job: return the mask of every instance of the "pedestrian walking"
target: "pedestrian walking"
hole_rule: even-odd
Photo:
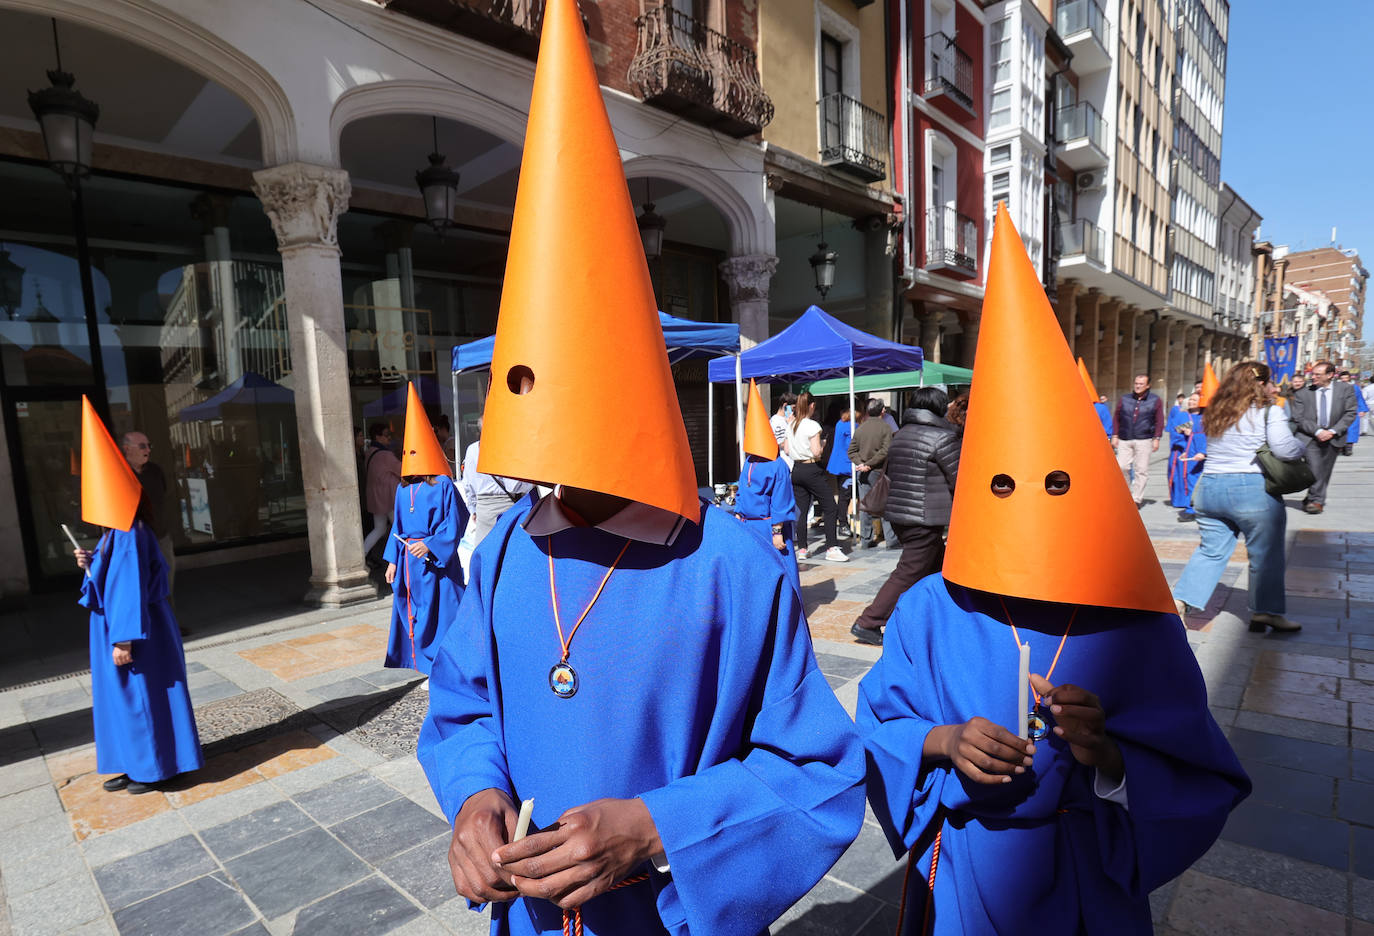
[[[826,462],[826,469],[832,480],[836,494],[839,518],[837,535],[841,538],[851,537],[850,521],[853,498],[853,466],[847,454],[852,435],[853,426],[850,408],[841,404],[836,418],[832,420],[833,429],[830,441],[827,447],[829,452]]]
[[[1087,407],[1049,405],[1083,393],[1057,321],[1004,207],[998,207],[972,397],[942,575],[927,576],[901,598],[887,627],[882,657],[861,683],[856,715],[868,751],[870,803],[896,857],[908,857],[896,933],[908,936],[1008,933],[1151,933],[1150,894],[1206,853],[1251,785],[1207,707],[1207,692],[1142,521],[1114,476],[1118,469],[1101,441],[1099,424]],[[1006,400],[1024,400],[1017,419],[1006,419]]]
[[[882,629],[901,595],[922,578],[939,569],[944,550],[943,535],[949,520],[959,463],[961,437],[943,417],[950,403],[945,393],[937,388],[924,387],[913,390],[899,431],[894,435],[885,464],[890,486],[883,517],[891,523],[902,552],[890,577],[851,627],[851,634],[863,643],[882,645]]]
[[[392,433],[387,423],[377,422],[370,427],[370,440],[364,466],[367,508],[372,517],[372,528],[363,541],[364,557],[369,566],[381,565],[383,560],[374,558],[374,550],[388,534],[392,525],[395,494],[400,481],[400,461],[390,448]]]
[[[779,450],[755,381],[751,378],[743,448],[747,458],[739,479],[734,514],[766,545],[780,554],[787,574],[800,594],[801,586],[794,545],[797,510],[790,473],[779,457]]]
[[[836,520],[837,506],[827,473],[820,463],[823,446],[821,440],[821,425],[812,417],[816,407],[815,401],[807,391],[798,396],[788,439],[793,462],[791,472],[794,495],[797,504],[796,555],[799,560],[808,557],[808,535],[807,516],[813,501],[820,506],[823,522],[825,559],[834,562],[848,562],[848,557],[838,545]]]
[[[88,400],[82,396],[81,509],[83,522],[103,528],[94,550],[75,549],[76,564],[86,570],[79,604],[90,611],[91,702],[98,773],[115,775],[103,783],[104,790],[143,794],[175,776],[201,768],[203,759],[187,683],[184,653],[179,630],[168,601],[167,566],[152,529],[138,514],[143,489]]]
[[[1250,630],[1260,632],[1269,627],[1279,631],[1296,631],[1302,626],[1285,618],[1285,510],[1282,499],[1268,493],[1256,453],[1264,444],[1279,459],[1295,460],[1304,456],[1303,447],[1290,430],[1282,409],[1272,404],[1278,390],[1270,381],[1269,367],[1256,361],[1238,363],[1225,376],[1201,420],[1208,439],[1208,455],[1192,497],[1202,539],[1173,588],[1179,614],[1206,606],[1242,535],[1248,553]]]
[[[793,464],[790,448],[790,437],[797,398],[797,394],[787,391],[776,395],[776,409],[769,421],[776,440],[779,446],[782,459],[790,471]]]
[[[859,515],[860,519],[859,538],[859,548],[867,548],[876,545],[874,525],[874,517],[861,507],[863,500],[871,489],[875,479],[874,472],[883,470],[894,433],[883,418],[884,403],[875,399],[871,399],[866,403],[865,418],[855,429],[848,450],[848,457],[856,466],[858,478]],[[897,538],[889,521],[879,518],[885,541],[889,548],[898,548]]]
[[[455,616],[464,590],[463,572],[458,556],[458,546],[470,516],[449,474],[448,460],[428,420],[413,383],[409,385],[400,481],[395,496],[392,525],[384,552],[386,582],[393,587],[393,606],[385,667],[410,668],[429,676],[437,648]]]
[[[164,517],[164,507],[168,490],[166,475],[162,468],[151,460],[152,447],[147,435],[135,429],[121,436],[121,450],[138,480],[142,491],[138,511],[139,518],[152,530],[167,566],[167,583],[169,603],[173,601],[176,567],[173,537]]]
[[[863,752],[852,723],[817,668],[798,595],[777,557],[735,517],[701,501],[621,161],[575,0],[547,0],[497,328],[479,468],[485,473],[526,478],[554,489],[508,510],[474,555],[468,591],[434,662],[428,711],[417,754],[453,831],[448,858],[457,892],[475,906],[489,902],[492,934],[585,933],[589,936],[760,933],[822,878],[862,827]],[[635,392],[633,425],[607,417],[628,386]],[[577,229],[597,236],[567,238]]]
[[[1137,507],[1143,506],[1145,486],[1148,480],[1150,455],[1158,450],[1165,425],[1165,415],[1162,402],[1150,389],[1150,377],[1146,374],[1138,374],[1133,381],[1133,391],[1120,397],[1114,416],[1115,432],[1111,440],[1117,455],[1117,462],[1130,488]]]
[[[475,519],[473,539],[474,549],[495,526],[500,517],[530,491],[534,486],[526,482],[484,474],[477,467],[480,456],[480,435],[483,423],[480,418],[478,424],[479,438],[469,445],[464,455],[460,491],[469,511]]]
[[[1292,396],[1288,410],[1291,432],[1306,447],[1305,456],[1316,480],[1303,500],[1303,508],[1308,514],[1319,514],[1324,510],[1330,478],[1340,450],[1345,445],[1345,434],[1358,415],[1355,388],[1335,380],[1336,368],[1328,361],[1318,361],[1313,366],[1307,384]]]
[[[1193,492],[1207,456],[1207,438],[1203,425],[1199,394],[1195,393],[1187,398],[1185,408],[1171,418],[1168,428],[1170,436],[1170,449],[1168,465],[1168,481],[1171,505],[1181,511],[1178,517],[1179,522],[1189,522],[1196,519],[1196,512],[1192,502]]]

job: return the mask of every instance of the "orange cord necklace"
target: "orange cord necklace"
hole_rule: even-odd
[[[559,611],[551,535],[546,538],[552,608],[562,652],[559,662],[552,667],[549,673],[549,684],[552,691],[560,698],[570,698],[576,694],[578,687],[578,677],[576,671],[569,665],[570,647],[573,639],[602,593],[608,582],[630,545],[628,537],[618,555],[605,574],[594,594],[565,639]]]
[[[1048,725],[1040,711],[1041,707],[1041,696],[1031,685],[1030,689],[1035,701],[1035,708],[1027,714],[1028,724],[1028,733],[1031,739],[1038,741],[1048,734]],[[1050,681],[1078,612],[1078,606],[1075,606],[1072,612],[1049,669],[1044,673],[1044,680]],[[1018,632],[1003,598],[999,597],[999,602],[1010,626],[1018,649],[1021,645]]]

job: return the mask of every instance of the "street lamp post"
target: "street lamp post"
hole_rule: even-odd
[[[821,207],[821,237],[817,251],[807,259],[813,270],[816,289],[824,300],[834,283],[838,252],[830,249],[824,238],[824,211]]]
[[[437,136],[437,117],[432,117],[433,141],[433,150],[428,158],[430,165],[416,173],[416,183],[421,191],[428,223],[441,234],[447,229],[456,226],[453,218],[460,173],[446,165],[446,157],[439,152]]]

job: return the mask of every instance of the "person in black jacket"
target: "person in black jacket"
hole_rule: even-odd
[[[851,627],[851,632],[860,642],[882,645],[882,629],[901,595],[911,586],[940,567],[944,552],[943,531],[949,520],[959,462],[960,435],[944,417],[948,404],[947,394],[935,387],[922,387],[911,392],[911,406],[903,414],[902,426],[893,438],[887,457],[886,468],[890,485],[885,512],[903,549],[896,567],[875,598]]]

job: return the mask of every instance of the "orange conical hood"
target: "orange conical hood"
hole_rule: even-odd
[[[546,6],[508,252],[478,467],[481,472],[546,483],[558,483],[627,498],[696,520],[700,510],[693,463],[668,362],[654,295],[619,153],[608,119],[575,0],[549,0]]]
[[[777,459],[779,452],[779,447],[755,380],[751,377],[743,444],[743,452],[769,460]]]
[[[947,579],[972,589],[1039,600],[1174,613],[1174,602],[1148,536],[1093,409],[1055,404],[1082,392],[1083,385],[1054,314],[1004,205],[998,207],[969,407],[943,570]],[[1047,492],[1046,476],[1058,470],[1069,475],[1069,490],[1057,496]],[[1016,487],[1004,498],[992,493],[993,478],[1008,475]],[[1006,400],[1020,399],[1019,418],[1006,420]]]
[[[1077,358],[1077,366],[1080,376],[1089,396],[1090,403],[1095,404],[1099,402],[1099,394],[1094,384],[1086,366],[1084,359],[1081,356]]]
[[[451,467],[427,417],[414,384],[410,383],[408,387],[407,406],[401,467],[402,476],[448,475]]]
[[[134,521],[142,490],[136,475],[84,394],[82,400],[81,489],[81,517],[85,523],[127,532]]]
[[[1199,407],[1205,407],[1209,405],[1219,386],[1219,379],[1210,362],[1206,362],[1201,388],[1199,392]]]

